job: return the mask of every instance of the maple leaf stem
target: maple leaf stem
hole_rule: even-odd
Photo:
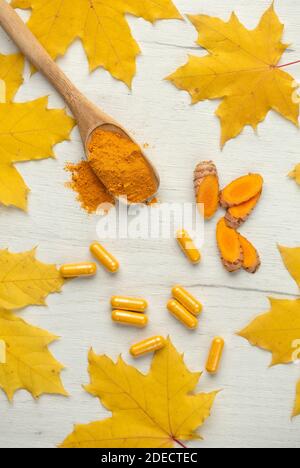
[[[174,438],[173,441],[174,439],[174,443],[175,442],[180,446],[183,448],[187,449],[187,445],[186,447],[180,440]]]
[[[294,61],[286,64],[281,65],[277,65],[276,68],[282,68],[294,65],[300,63],[300,60],[296,60],[298,61]]]

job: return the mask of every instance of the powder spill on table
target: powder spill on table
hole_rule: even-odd
[[[72,181],[66,185],[78,193],[78,199],[85,210],[90,213],[95,213],[102,204],[114,205],[115,201],[112,195],[110,195],[105,187],[93,171],[88,161],[83,160],[76,164],[67,163],[66,170],[72,173]]]

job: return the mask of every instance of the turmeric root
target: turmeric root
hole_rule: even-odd
[[[257,272],[257,271],[261,265],[261,263],[259,255],[257,251],[253,245],[246,238],[241,235],[239,235],[240,244],[241,244],[243,252],[243,268],[248,272],[253,274]]]
[[[256,206],[261,196],[261,191],[256,196],[245,202],[240,205],[234,206],[228,209],[225,217],[227,225],[235,230],[239,228],[248,218]]]
[[[234,181],[221,191],[220,196],[220,203],[223,208],[230,208],[234,206],[240,205],[248,201],[254,197],[262,191],[263,185],[263,178],[258,174],[250,174],[239,178]]]
[[[205,161],[197,165],[194,175],[194,183],[196,199],[198,205],[204,205],[204,218],[207,220],[213,217],[218,209],[219,205],[219,180],[217,170],[215,164],[211,161]]]
[[[241,269],[243,265],[243,252],[240,241],[239,234],[235,230],[228,227],[224,217],[219,222],[217,226],[217,241],[220,252],[221,257],[224,267],[230,272],[234,272]]]

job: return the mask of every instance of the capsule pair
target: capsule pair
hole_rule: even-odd
[[[186,230],[182,229],[182,230],[177,231],[176,236],[177,241],[180,247],[185,255],[191,263],[196,264],[200,263],[201,259],[201,254],[199,250],[196,246],[194,242],[189,234]]]
[[[197,317],[202,313],[203,307],[201,303],[193,296],[190,293],[180,286],[175,286],[172,290],[173,299],[170,300],[167,305],[169,312],[185,325],[188,329],[195,329],[198,325],[198,321]]]
[[[145,314],[148,307],[148,303],[146,300],[139,298],[134,298],[123,296],[115,296],[111,298],[112,314],[112,320],[117,323],[141,328],[145,327],[148,323],[148,318]]]
[[[166,345],[166,340],[161,336],[154,336],[133,345],[130,349],[130,354],[134,357],[139,357],[147,354],[153,352],[163,349]],[[207,372],[211,374],[215,374],[218,372],[223,353],[224,348],[225,344],[224,339],[220,337],[215,337],[212,343],[207,362],[206,367]]]
[[[85,262],[81,263],[67,264],[61,266],[60,271],[61,275],[65,278],[73,278],[83,276],[94,276],[97,271],[97,265],[93,262]],[[119,270],[119,263],[99,242],[94,242],[90,247],[90,251],[94,256],[109,272],[114,273]]]

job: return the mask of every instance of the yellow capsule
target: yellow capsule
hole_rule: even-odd
[[[143,313],[147,310],[148,306],[148,302],[146,300],[139,298],[134,298],[123,296],[113,296],[111,300],[111,304],[113,309],[117,309],[122,310]]]
[[[180,286],[175,286],[172,290],[172,294],[175,299],[179,302],[190,312],[194,315],[196,316],[200,315],[203,309],[203,307],[201,303],[192,295],[182,287]]]
[[[176,235],[177,240],[181,248],[187,257],[192,263],[196,264],[200,262],[201,260],[201,254],[199,250],[197,248],[194,242],[186,230],[179,230]]]
[[[221,360],[225,344],[224,339],[220,337],[216,337],[213,341],[211,347],[209,355],[207,362],[206,367],[207,372],[213,374],[217,373]]]
[[[193,315],[184,307],[177,301],[173,299],[168,302],[167,307],[170,313],[174,316],[180,321],[187,327],[191,329],[195,329],[197,327],[198,323],[198,322],[197,318]]]
[[[148,324],[148,318],[146,315],[139,313],[127,311],[118,310],[114,310],[112,313],[112,321],[120,323],[126,325],[143,328],[144,327]]]
[[[151,352],[157,351],[165,347],[166,343],[166,340],[161,336],[155,336],[150,338],[133,345],[130,349],[130,352],[133,357],[138,357],[147,354]]]
[[[90,249],[91,252],[99,261],[109,272],[114,273],[118,271],[119,269],[119,262],[98,242],[95,242],[91,244]]]
[[[91,262],[83,262],[85,263],[68,264],[62,265],[60,269],[60,271],[61,275],[65,278],[73,278],[81,276],[91,276],[95,275],[97,271],[97,267],[95,263]]]

